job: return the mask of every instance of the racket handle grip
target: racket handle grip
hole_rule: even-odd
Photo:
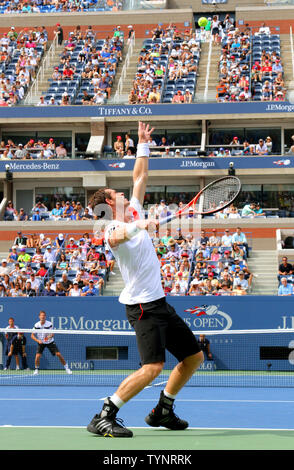
[[[176,218],[176,215],[173,214],[169,216],[160,220],[159,223],[159,225],[163,225],[170,222],[171,221]]]

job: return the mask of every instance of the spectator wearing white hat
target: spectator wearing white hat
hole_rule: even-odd
[[[76,297],[80,297],[81,295],[82,290],[79,287],[79,283],[76,279],[75,281],[74,279],[73,286],[69,291],[69,296]]]
[[[7,261],[6,259],[2,259],[0,269],[0,275],[1,277],[7,274],[8,275],[10,274],[12,269],[10,268],[12,267],[8,266]]]
[[[59,233],[55,240],[56,247],[60,249],[64,248],[65,242],[64,236],[63,233]]]
[[[93,102],[98,105],[105,104],[106,100],[106,95],[101,91],[103,90],[97,90],[93,97]]]
[[[129,25],[128,28],[128,36],[127,43],[129,44],[132,38],[133,37],[135,32],[134,29],[132,25]]]
[[[164,157],[170,158],[174,156],[174,153],[170,151],[170,147],[168,146],[167,145],[162,153],[161,151],[161,156]]]
[[[24,159],[26,151],[24,150],[23,145],[22,143],[19,143],[17,149],[14,154],[16,159]]]
[[[47,248],[50,244],[51,246],[51,239],[48,237],[44,235],[46,234],[41,233],[39,236],[39,247],[42,248]]]

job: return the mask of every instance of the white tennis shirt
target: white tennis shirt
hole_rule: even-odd
[[[155,250],[150,237],[146,230],[141,230],[138,234],[128,241],[120,244],[116,248],[110,247],[120,269],[125,286],[119,297],[119,301],[123,304],[130,305],[150,302],[156,300],[165,296],[161,283],[160,266]],[[130,203],[130,207],[134,209],[138,215],[137,218],[141,219],[145,218],[142,206],[136,198],[132,197]],[[109,246],[108,239],[114,229],[127,224],[115,220],[107,226],[105,233],[105,240]]]
[[[38,340],[41,340],[43,344],[49,344],[53,342],[54,342],[54,338],[50,338],[51,334],[51,333],[46,334],[45,332],[38,332],[34,333]],[[50,322],[46,320],[44,324],[41,324],[41,322],[37,322],[34,326],[34,329],[37,330],[49,330],[53,328],[53,324]]]

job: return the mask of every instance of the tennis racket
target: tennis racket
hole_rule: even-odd
[[[175,213],[159,221],[159,225],[163,225],[180,216],[190,212],[199,215],[211,215],[224,209],[232,204],[239,194],[241,189],[241,181],[235,176],[226,176],[210,183],[201,190],[186,206]]]

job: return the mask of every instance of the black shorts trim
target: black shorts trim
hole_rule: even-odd
[[[126,305],[126,314],[129,322],[135,330],[136,334],[137,343],[142,365],[150,363],[165,362],[166,358],[165,350],[169,351],[180,362],[189,356],[200,352],[200,348],[196,339],[192,332],[182,318],[178,316],[174,308],[166,302],[166,297],[147,303],[131,305]]]
[[[59,352],[59,351],[55,342],[52,342],[48,344],[38,344],[37,353],[38,354],[42,354],[45,348],[48,348],[50,352],[54,357],[55,355],[55,354]]]

